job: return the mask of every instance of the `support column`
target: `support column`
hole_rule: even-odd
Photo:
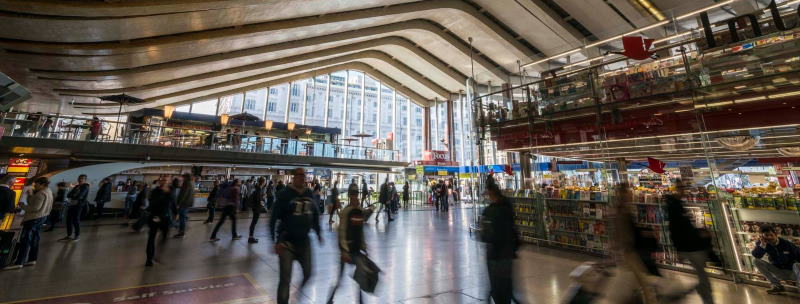
[[[424,107],[423,110],[423,142],[424,150],[431,150],[431,126],[430,111],[430,107]]]
[[[466,156],[465,143],[466,145],[464,134],[467,128],[466,126],[469,122],[469,120],[465,120],[465,104],[464,95],[459,91],[459,97],[458,101],[460,124],[459,132],[460,140],[460,153],[462,162],[466,165]]]
[[[381,138],[382,131],[383,131],[381,127],[383,118],[382,116],[383,111],[382,94],[382,84],[379,80],[378,83],[378,92],[377,96],[378,104],[377,116],[378,118],[376,122],[376,133],[375,135],[377,139]]]
[[[531,163],[531,153],[527,151],[519,153],[520,160],[519,160],[521,176],[522,180],[522,189],[535,189],[531,183],[531,169],[530,171]]]
[[[290,104],[292,93],[293,84],[294,83],[290,82],[288,83],[288,87],[287,94],[285,104],[286,105],[285,110],[285,123],[288,123],[289,119],[290,108]]]
[[[329,117],[329,111],[330,95],[331,83],[332,79],[331,74],[327,74],[327,83],[325,93],[324,111],[323,115],[324,115],[323,119],[324,121],[323,123],[324,127],[328,127],[329,121],[328,123]]]
[[[411,153],[412,149],[411,148],[412,136],[411,129],[412,109],[410,100],[407,99],[406,102],[407,109],[406,114],[407,114],[406,119],[407,117],[406,124],[406,142],[405,140],[406,146],[406,161],[410,163],[411,161]],[[393,98],[395,101],[397,100],[396,95],[396,91],[393,91]]]
[[[454,133],[454,127],[453,129],[454,124],[453,117],[454,115],[453,108],[454,110],[452,96],[451,98],[445,102],[446,108],[446,127],[447,131],[446,136],[447,146],[450,160],[453,161],[456,159],[454,138],[455,138]]]
[[[343,111],[342,120],[343,118],[342,127],[342,135],[343,137],[347,137],[346,128],[347,130],[347,113],[348,109],[349,91],[349,72],[347,69],[345,72],[344,90]]]
[[[391,128],[394,139],[393,140],[392,146],[393,150],[396,145],[395,143],[399,140],[396,138],[398,137],[397,130],[397,124],[401,121],[403,120],[399,119],[399,115],[400,111],[398,110],[398,106],[396,98],[392,98],[392,123]]]
[[[301,124],[305,125],[306,123],[307,113],[308,95],[307,97],[308,91],[308,83],[306,83],[306,84],[303,88],[303,105],[301,109],[302,110],[301,117]],[[315,77],[310,79],[311,83],[315,85]]]
[[[365,82],[366,74],[362,74],[361,81],[360,86],[361,84],[361,90],[360,94],[361,98],[360,111],[360,132],[358,132],[364,134],[365,126],[365,106],[366,102],[365,97],[365,88],[366,80]],[[363,147],[364,145],[365,138],[359,138],[359,145]]]

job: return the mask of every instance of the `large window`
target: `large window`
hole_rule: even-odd
[[[177,106],[175,109],[176,112],[190,112],[191,108],[191,106],[190,104],[186,104],[186,105]]]
[[[303,112],[302,111],[304,104],[304,91],[309,81],[307,80],[299,80],[301,81],[291,82],[291,94],[289,98],[289,122],[292,122],[300,124],[302,123]]]
[[[373,141],[386,139],[393,132],[393,149],[398,151],[401,160],[416,160],[422,158],[423,142],[423,109],[404,96],[396,92],[370,76],[358,71],[340,71],[329,74],[282,84],[203,101],[179,107],[175,110],[209,115],[226,114],[232,115],[246,112],[263,119],[281,122],[287,121],[314,126],[326,126],[344,131],[338,138],[348,138],[355,134],[362,133],[373,135],[362,140],[349,143],[355,145],[374,146]],[[435,136],[439,133],[444,134],[446,123],[444,105],[438,114],[432,108],[431,117],[440,124],[431,124],[432,128],[440,127],[438,132],[431,132]],[[469,140],[466,136],[463,140],[457,133],[458,145],[467,145]],[[457,132],[465,126],[459,124],[456,128]],[[435,148],[441,144],[432,140]]]
[[[275,86],[269,88],[268,104],[267,113],[267,120],[271,120],[280,122],[284,122],[286,117],[286,102],[289,94],[288,89],[288,84],[283,84]]]
[[[422,151],[424,150],[423,135],[423,121],[424,113],[423,108],[415,104],[411,104],[410,108],[413,110],[411,117],[412,121],[419,122],[411,124],[411,134],[410,132],[411,140],[409,144],[411,160],[422,160]],[[397,97],[398,101],[407,99],[398,95]]]
[[[323,126],[325,117],[325,102],[327,85],[328,79],[327,75],[321,75],[307,82],[306,87],[307,92],[306,97],[307,101],[306,112],[306,125]]]
[[[249,113],[263,120],[264,118],[266,104],[267,94],[267,88],[252,91],[248,91],[245,95],[244,103],[243,108],[243,112]]]
[[[191,111],[193,114],[197,114],[216,115],[217,107],[217,99],[213,99],[211,100],[197,102],[192,105]]]
[[[402,160],[408,160],[408,152],[406,148],[409,142],[408,123],[408,114],[409,116],[408,106],[409,100],[398,95],[396,103],[395,120],[394,148],[399,151],[401,161]]]
[[[389,130],[382,129],[379,135],[377,131],[378,117],[379,108],[378,110],[378,94],[380,83],[367,75],[364,75],[364,106],[363,104],[364,112],[364,128],[363,133],[370,134],[374,136],[364,140],[364,146],[374,147],[373,140],[385,139]]]
[[[348,71],[348,86],[347,101],[346,110],[347,108],[345,127],[345,135],[350,136],[361,133],[361,119],[362,111],[361,106],[362,98],[362,89],[363,73],[355,71]]]
[[[226,96],[220,98],[219,103],[218,114],[227,114],[232,115],[241,113],[243,100],[243,94],[236,94],[234,95]]]
[[[331,85],[329,97],[328,119],[328,127],[342,128],[343,110],[344,103],[345,81],[347,77],[347,71],[339,71],[331,74]]]

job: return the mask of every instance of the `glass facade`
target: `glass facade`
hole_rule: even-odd
[[[176,110],[211,115],[227,114],[231,115],[246,112],[262,119],[283,122],[292,122],[308,125],[338,128],[343,130],[341,138],[351,138],[356,134],[367,134],[372,136],[344,143],[357,146],[374,147],[380,143],[387,143],[387,147],[399,152],[401,161],[421,160],[424,148],[423,139],[423,120],[424,110],[406,97],[375,79],[359,71],[350,70],[333,73],[227,96],[215,99],[196,102],[191,105],[181,106]],[[432,123],[432,148],[445,151],[445,145],[441,141],[444,137],[446,126],[446,103],[440,102],[439,111],[431,110],[431,115],[436,123]],[[468,139],[461,139],[457,133],[456,144],[467,143]],[[456,159],[460,161],[464,158],[456,146]],[[457,115],[453,121],[460,121]]]

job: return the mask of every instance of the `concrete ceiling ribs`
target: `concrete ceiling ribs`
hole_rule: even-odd
[[[558,3],[597,33],[615,32],[622,17],[606,4],[617,0],[311,0],[296,1],[274,0],[160,0],[104,1],[0,0],[0,69],[33,91],[35,96],[27,103],[38,109],[57,102],[68,110],[88,107],[95,111],[115,111],[117,107],[99,101],[97,96],[124,93],[146,99],[149,103],[135,107],[150,107],[233,94],[237,90],[250,90],[266,83],[275,85],[277,80],[301,80],[304,75],[318,75],[334,66],[361,70],[395,86],[417,104],[428,105],[432,99],[448,99],[465,88],[468,78],[473,77],[480,86],[529,81],[518,64],[535,61],[581,44],[583,30],[576,30],[547,9],[549,3]],[[583,8],[603,5],[595,16]],[[532,70],[546,70],[542,65]]]
[[[424,101],[419,104],[425,106],[430,106],[432,103],[425,97],[401,83],[389,77],[385,74],[369,65],[361,62],[349,62],[341,64],[335,65],[309,70],[286,76],[266,81],[231,87],[224,91],[218,91],[211,94],[202,94],[209,92],[204,90],[199,90],[180,95],[163,96],[162,100],[153,102],[149,104],[140,106],[123,106],[123,113],[134,111],[143,107],[155,107],[170,104],[178,105],[215,98],[221,96],[225,96],[240,93],[244,91],[254,90],[298,80],[307,79],[325,74],[332,73],[344,70],[357,70],[365,73],[371,77],[382,82],[384,84],[393,88],[413,101],[419,100]],[[83,111],[89,114],[114,114],[116,110],[109,108],[99,108],[83,105],[75,108],[93,108],[93,111],[89,112]]]
[[[267,62],[225,70],[192,76],[187,79],[178,79],[138,87],[98,90],[57,89],[60,94],[76,96],[98,96],[123,93],[136,95],[150,101],[158,101],[167,97],[185,94],[199,90],[209,90],[256,81],[272,77],[277,77],[287,74],[297,73],[320,67],[355,61],[365,61],[374,60],[381,61],[387,65],[381,68],[393,75],[392,79],[408,79],[407,82],[417,82],[426,89],[419,94],[428,97],[424,100],[437,98],[444,99],[448,98],[451,92],[435,83],[418,72],[412,69],[383,52],[374,50],[365,50],[320,60],[314,59],[340,54],[333,49],[321,54],[315,53],[292,56]],[[248,76],[226,77],[230,80],[222,81],[213,81],[215,77],[237,74],[243,71],[288,64],[307,61],[308,63]],[[198,82],[200,86],[193,85],[190,89],[158,95],[181,87],[180,83]],[[213,80],[209,82],[201,81],[206,79]]]
[[[22,36],[15,36],[13,27],[0,32],[0,48],[25,62],[37,81],[60,96],[89,96],[114,92],[135,93],[140,90],[153,90],[140,97],[162,96],[207,86],[207,74],[222,70],[232,71],[257,62],[274,61],[300,51],[313,57],[322,48],[342,47],[371,40],[381,46],[372,48],[394,57],[395,69],[416,77],[404,77],[386,71],[390,78],[406,78],[400,81],[424,96],[446,99],[453,93],[463,89],[466,77],[474,71],[469,59],[475,59],[475,73],[479,82],[503,83],[512,78],[508,68],[515,68],[517,58],[536,58],[538,51],[529,47],[518,37],[514,37],[485,12],[460,0],[435,0],[405,3],[286,19],[270,20],[224,27],[207,26],[182,28],[169,23],[179,15],[196,13],[178,12],[147,15],[80,18],[25,15],[26,26],[37,30]],[[247,77],[256,72],[233,74],[221,78]],[[155,88],[178,84],[166,91],[156,92]],[[12,15],[3,14],[0,19],[13,19]],[[473,48],[464,40],[474,38]],[[391,46],[400,46],[404,51],[391,50]],[[163,29],[157,24],[171,24]]]

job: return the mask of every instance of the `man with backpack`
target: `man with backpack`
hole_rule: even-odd
[[[193,175],[186,173],[182,175],[183,182],[180,188],[177,200],[179,223],[179,231],[175,238],[183,238],[185,235],[186,227],[188,220],[188,210],[194,206],[194,184]]]
[[[311,277],[311,249],[309,233],[312,229],[316,232],[318,240],[322,242],[319,220],[319,212],[316,207],[311,189],[306,186],[306,171],[302,168],[297,168],[292,171],[292,179],[285,189],[279,192],[273,210],[269,225],[269,231],[272,238],[275,242],[274,250],[279,257],[279,267],[280,277],[279,281],[277,303],[282,304],[288,303],[289,297],[289,287],[291,280],[292,267],[295,260],[299,262],[303,271],[303,279],[301,289]]]

